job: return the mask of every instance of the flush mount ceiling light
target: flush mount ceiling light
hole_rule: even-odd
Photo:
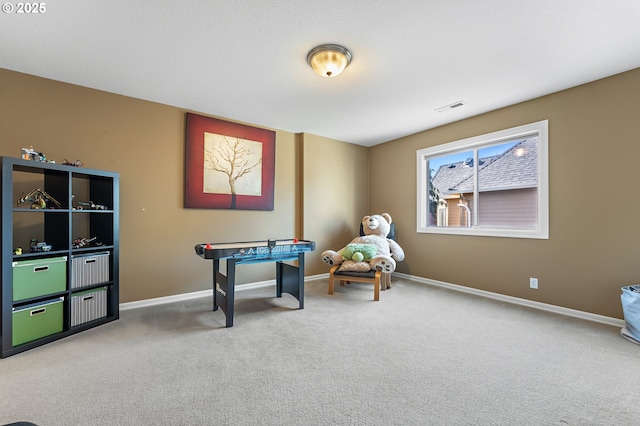
[[[324,77],[335,77],[341,73],[351,61],[352,55],[349,50],[342,46],[334,44],[324,44],[314,48],[307,54],[307,61],[317,74]]]

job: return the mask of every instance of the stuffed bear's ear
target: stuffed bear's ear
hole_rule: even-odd
[[[382,213],[381,216],[385,218],[390,225],[392,223],[392,219],[390,215],[387,213]]]
[[[362,224],[363,223],[367,222],[370,217],[369,215],[365,216],[364,216],[362,220]]]

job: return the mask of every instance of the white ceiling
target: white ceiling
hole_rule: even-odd
[[[158,0],[46,0],[44,14],[0,13],[0,68],[8,69],[271,128],[294,132],[306,132],[360,145],[369,146],[639,67],[640,63],[640,0],[631,0]],[[306,62],[307,51],[321,43],[340,43],[352,51],[354,60],[342,75],[331,79],[317,76]],[[435,109],[462,100],[465,106],[439,113]]]

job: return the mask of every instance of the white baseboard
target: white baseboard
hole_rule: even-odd
[[[324,274],[319,274],[305,277],[305,281],[313,281],[323,279],[328,279],[329,277],[329,273],[322,273]]]
[[[619,327],[625,327],[625,321],[620,319],[567,308],[535,301],[472,288],[425,278],[410,275],[401,273],[395,273],[392,275],[416,282],[471,294],[492,299],[554,313],[582,319]]]
[[[208,297],[212,295],[212,289],[180,294],[137,301],[121,303],[119,306],[120,310],[125,310],[164,304],[195,299],[204,297]],[[235,292],[271,286],[275,286],[275,280],[272,280],[236,285]]]
[[[562,307],[544,303],[491,292],[421,277],[396,272],[392,275],[419,283],[440,287],[514,304],[554,313],[619,327],[625,327],[625,321],[620,319]],[[125,310],[176,302],[211,296],[212,290],[199,291],[132,302],[120,303],[120,310]],[[236,286],[236,291],[241,291],[271,286],[275,286],[275,280],[257,282],[244,284]],[[305,281],[313,281],[328,278],[329,274],[325,273],[306,277]]]

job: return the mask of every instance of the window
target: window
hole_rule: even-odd
[[[548,121],[546,120],[506,130],[423,149],[417,151],[417,232],[430,233],[548,239]]]

